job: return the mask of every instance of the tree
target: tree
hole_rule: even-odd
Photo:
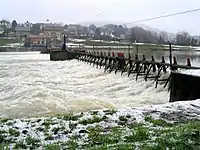
[[[114,37],[119,37],[123,34],[125,33],[124,29],[122,25],[117,26],[119,27],[116,26],[114,29],[114,33],[112,33],[116,36]]]
[[[190,45],[191,40],[190,35],[186,32],[180,32],[182,33],[177,33],[176,36],[176,44],[181,45],[186,45],[186,46]]]
[[[14,30],[17,26],[17,22],[18,21],[14,20],[12,22],[12,27]]]
[[[135,42],[137,40],[137,36],[134,31],[135,30],[131,29],[131,33],[130,40],[131,42]]]
[[[198,44],[198,39],[195,39],[195,42],[197,46]]]
[[[99,40],[100,40],[101,36],[101,32],[99,28],[98,27],[95,31],[95,38]]]
[[[119,25],[119,28],[123,29],[123,26],[121,25]]]
[[[92,23],[89,27],[89,31],[92,30],[92,31],[96,31],[97,27],[93,24]]]
[[[102,35],[101,38],[101,40],[106,41],[111,41],[113,38],[110,36],[106,35]]]
[[[31,25],[32,24],[28,21],[26,21],[25,24],[26,27],[30,27]]]
[[[164,38],[165,37],[160,36],[159,39],[159,44],[164,44],[165,43]]]
[[[66,25],[68,24],[64,25],[64,29],[67,30],[68,29],[68,25]]]
[[[193,46],[197,46],[197,42],[198,44],[197,39],[192,38],[190,44]]]
[[[159,42],[158,38],[149,31],[147,30],[145,30],[141,28],[136,26],[136,27],[131,28],[131,32],[130,39],[132,42],[138,41],[136,42],[151,43],[157,43]]]

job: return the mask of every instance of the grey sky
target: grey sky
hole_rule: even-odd
[[[195,9],[200,8],[200,0],[31,0],[1,0],[0,19],[6,19],[10,20],[15,19],[19,22],[31,21],[34,22],[43,22],[47,19],[53,22],[73,23],[86,22],[110,22],[127,23],[147,18],[179,12],[191,9]],[[194,13],[151,21],[141,23],[161,30],[165,30],[169,32],[176,32],[184,30],[188,32],[193,35],[200,34],[200,12],[194,12]]]

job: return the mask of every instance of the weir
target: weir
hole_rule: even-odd
[[[200,77],[193,77],[192,75],[188,75],[177,73],[180,69],[200,69],[200,67],[196,67],[192,66],[189,57],[186,61],[186,65],[178,65],[176,57],[172,56],[172,51],[171,44],[169,44],[169,63],[166,63],[164,56],[161,57],[161,61],[156,61],[154,55],[151,56],[151,60],[147,60],[145,55],[142,55],[142,59],[139,59],[138,52],[138,46],[137,49],[137,54],[132,55],[128,46],[128,58],[126,58],[124,52],[116,52],[109,49],[109,53],[102,50],[95,50],[94,45],[92,49],[84,50],[77,48],[66,49],[66,40],[64,40],[62,51],[50,52],[50,60],[67,60],[76,59],[87,63],[97,68],[103,68],[105,72],[110,72],[108,73],[114,72],[115,74],[119,72],[122,74],[126,72],[129,78],[130,74],[135,74],[136,82],[139,76],[143,77],[145,81],[149,80],[154,80],[155,84],[155,88],[157,88],[158,83],[163,83],[165,88],[166,88],[168,84],[168,89],[170,92],[170,102],[179,101],[190,100],[194,100],[200,98],[200,95],[197,89],[194,88],[188,88],[188,83],[190,83],[190,87],[192,87],[192,83],[189,82],[193,80],[195,87],[199,89],[200,81]],[[170,74],[167,76],[167,69],[170,70]],[[162,76],[162,74],[166,76],[164,79]]]

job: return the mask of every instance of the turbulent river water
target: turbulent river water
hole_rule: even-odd
[[[9,52],[7,53],[0,53],[0,116],[24,116],[50,114],[69,112],[76,112],[107,108],[120,108],[140,106],[151,104],[158,104],[167,103],[169,100],[169,94],[165,88],[161,85],[156,88],[152,80],[145,82],[142,77],[136,82],[133,74],[129,79],[125,73],[122,77],[118,72],[117,76],[113,73],[104,73],[104,69],[97,69],[89,65],[76,60],[68,61],[63,61],[53,62],[49,61],[49,54],[41,54],[38,52]]]

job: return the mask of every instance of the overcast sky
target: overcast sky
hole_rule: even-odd
[[[200,8],[200,0],[30,0],[1,0],[0,19],[6,19],[11,20],[15,19],[19,22],[31,21],[32,22],[43,22],[47,19],[53,22],[62,22],[67,24],[71,23],[90,22],[110,22],[127,23],[132,22],[151,17],[153,17],[194,9]],[[200,11],[189,14],[151,21],[141,23],[158,29],[163,30],[176,33],[176,32],[184,30],[188,32],[193,35],[200,34]]]

